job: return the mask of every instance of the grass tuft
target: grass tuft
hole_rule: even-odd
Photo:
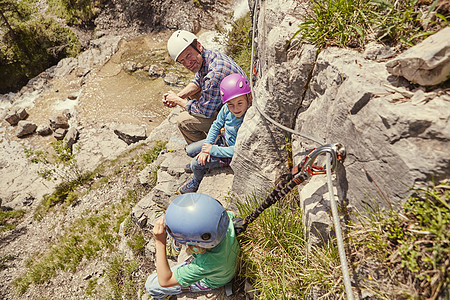
[[[369,212],[366,217],[360,217],[359,223],[347,225],[347,258],[350,263],[350,275],[354,280],[353,287],[377,296],[377,299],[418,299],[422,297],[429,299],[447,299],[450,295],[450,185],[443,184],[424,191],[418,191],[404,203],[401,211],[382,211],[378,213]],[[316,295],[322,299],[333,299],[345,297],[342,274],[337,246],[335,241],[322,247],[313,247],[309,250],[303,234],[302,216],[295,193],[292,193],[265,211],[247,228],[246,232],[239,236],[241,247],[241,256],[240,277],[247,279],[252,285],[253,291],[258,299],[304,299]],[[245,202],[238,204],[239,215],[248,216],[263,200],[248,196]]]
[[[435,0],[426,13],[423,12],[424,6],[417,0],[324,0],[312,0],[306,18],[293,38],[298,35],[304,40],[311,42],[322,47],[331,46],[358,48],[363,48],[368,40],[376,40],[393,46],[400,45],[404,48],[413,46],[428,36],[449,25],[448,17],[437,12]]]

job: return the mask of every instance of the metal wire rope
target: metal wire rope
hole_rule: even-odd
[[[328,151],[326,154],[326,167],[327,181],[330,199],[330,203],[332,212],[339,253],[347,299],[352,300],[354,299],[350,278],[344,245],[342,235],[339,216],[333,190],[333,185],[331,175],[331,167],[330,162],[331,156]],[[324,143],[316,138],[302,133],[287,127],[277,122],[264,113],[257,104],[256,98],[253,89],[251,89],[253,104],[261,115],[276,126],[284,130],[293,134],[298,135],[322,145]],[[256,21],[256,9],[259,5],[259,0],[255,0],[253,11],[252,38],[251,63],[251,67],[250,71],[253,70],[254,62],[254,48]],[[253,88],[253,76],[250,76],[250,83]]]

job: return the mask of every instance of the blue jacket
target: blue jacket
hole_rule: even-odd
[[[245,114],[238,118],[233,115],[229,110],[227,105],[225,103],[221,109],[218,114],[216,119],[211,126],[209,131],[205,142],[213,145],[211,149],[210,154],[212,156],[224,158],[231,158],[234,153],[234,147],[238,131],[243,121]],[[222,126],[225,130],[225,139],[228,146],[222,147],[214,144],[216,139],[220,133]]]

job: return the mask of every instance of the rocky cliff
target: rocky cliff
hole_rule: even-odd
[[[209,173],[202,182],[199,192],[210,194],[228,206],[230,192],[241,197],[252,192],[264,196],[280,175],[290,172],[285,145],[287,136],[292,138],[292,153],[295,165],[303,159],[305,151],[318,146],[316,142],[283,131],[262,116],[255,105],[281,124],[325,142],[342,144],[348,154],[333,176],[337,197],[342,207],[355,211],[385,207],[398,208],[414,187],[422,186],[448,178],[450,173],[448,147],[450,132],[448,123],[450,98],[447,87],[429,86],[448,72],[449,56],[448,28],[410,51],[401,54],[374,43],[362,53],[330,47],[320,52],[313,46],[290,40],[302,19],[303,6],[297,1],[278,1],[268,0],[263,2],[254,15],[257,24],[256,53],[257,70],[254,105],[248,112],[239,133],[232,168]],[[131,212],[131,219],[146,231],[150,228],[161,206],[167,205],[179,187],[188,178],[183,166],[190,160],[184,153],[183,142],[173,119],[179,111],[162,111],[163,119],[135,114],[126,119],[127,110],[101,110],[107,105],[94,101],[94,94],[102,92],[111,107],[116,97],[129,101],[139,96],[151,98],[149,94],[137,94],[131,89],[122,89],[120,83],[125,77],[120,75],[131,70],[141,74],[146,67],[121,63],[120,58],[136,49],[145,48],[152,43],[146,39],[138,43],[105,34],[109,26],[123,29],[152,10],[153,23],[173,29],[180,28],[191,30],[211,26],[218,17],[205,10],[205,18],[191,14],[193,3],[186,0],[179,4],[183,9],[173,10],[173,1],[160,2],[158,8],[147,8],[147,2],[133,2],[128,10],[125,2],[113,1],[115,9],[99,14],[105,17],[98,34],[105,37],[90,43],[91,48],[76,59],[67,59],[29,83],[20,93],[1,97],[7,108],[0,111],[2,118],[7,116],[9,107],[26,105],[29,98],[38,95],[43,101],[30,104],[30,118],[36,117],[32,111],[56,99],[58,104],[74,102],[70,124],[78,129],[79,159],[84,168],[93,169],[101,161],[113,161],[136,146],[149,147],[156,140],[169,141],[158,160],[138,172],[129,173],[128,167],[137,161],[121,162],[114,172],[117,177],[96,177],[93,184],[107,182],[103,187],[84,193],[78,201],[60,214],[56,210],[40,221],[35,221],[30,214],[44,194],[52,191],[56,183],[46,183],[32,176],[38,169],[28,164],[22,152],[24,146],[35,146],[33,139],[40,139],[39,145],[54,141],[54,137],[14,136],[15,128],[2,122],[0,167],[3,207],[25,208],[28,217],[14,230],[1,233],[1,257],[14,256],[14,260],[2,262],[0,296],[6,299],[19,299],[10,283],[26,270],[31,257],[46,251],[68,228],[63,226],[95,212],[102,211],[111,204],[118,206],[129,190],[152,186],[151,177],[156,171],[158,180],[150,191],[140,195]],[[41,285],[33,285],[23,297],[38,297],[78,299],[85,297],[91,281],[98,282],[98,290],[106,288],[106,260],[113,255],[109,252],[98,258],[84,261],[75,271],[59,270],[58,276]],[[317,229],[311,236],[311,242],[321,241],[330,233],[329,198],[324,175],[317,175],[299,188],[307,226]],[[145,231],[147,240],[141,269],[133,275],[141,283],[154,268],[150,266],[155,250],[149,232]],[[119,252],[128,259],[134,257],[122,232]],[[224,289],[197,298],[224,298]],[[163,44],[169,33],[150,37]],[[116,125],[120,122],[133,125],[136,131]],[[136,298],[147,299],[141,285]],[[244,299],[243,294],[235,294],[235,299]],[[207,8],[213,1],[201,1]],[[163,51],[159,44],[152,52]],[[420,53],[436,53],[427,58]],[[136,84],[133,88],[150,89]],[[142,127],[150,129],[142,135]],[[185,295],[180,299],[189,299],[192,295]],[[164,63],[169,71],[174,67]]]
[[[254,100],[263,112],[283,125],[324,142],[342,144],[347,152],[347,159],[339,165],[334,180],[340,203],[352,211],[361,213],[378,210],[383,207],[398,209],[414,188],[423,187],[449,178],[450,172],[449,140],[450,136],[449,112],[450,108],[450,95],[448,91],[448,82],[450,58],[450,28],[444,29],[399,56],[394,49],[373,43],[367,46],[363,53],[330,47],[319,52],[314,46],[289,40],[295,33],[304,15],[304,7],[296,1],[262,1],[256,12],[255,64],[259,67],[254,90],[256,96]],[[253,106],[248,112],[239,133],[232,165],[234,171],[233,192],[242,195],[251,191],[264,196],[269,182],[273,184],[280,175],[289,171],[285,151],[281,149],[286,142],[285,137],[292,137],[292,152],[295,165],[302,160],[307,150],[317,147],[318,143],[287,132],[274,125],[262,116]],[[330,224],[328,191],[325,176],[314,176],[308,184],[299,187],[307,224]],[[445,81],[444,86],[435,86]]]

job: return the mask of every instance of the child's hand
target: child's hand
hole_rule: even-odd
[[[166,244],[167,233],[165,229],[165,218],[166,217],[162,216],[155,222],[153,229],[153,234],[157,242],[162,242],[160,243]]]
[[[210,161],[210,155],[207,153],[202,152],[197,155],[197,160],[200,165],[205,165],[205,163]]]
[[[202,148],[201,152],[205,153],[210,154],[211,148],[212,148],[212,144],[206,143],[205,142],[202,146]]]

